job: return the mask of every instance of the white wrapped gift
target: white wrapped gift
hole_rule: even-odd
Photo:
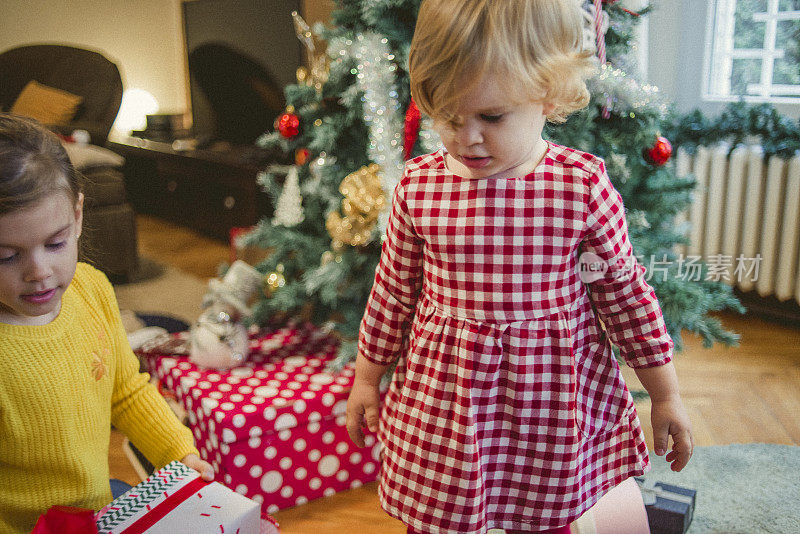
[[[179,462],[172,462],[146,480],[116,499],[99,513],[96,520],[99,534],[137,534],[141,533],[188,534],[208,533],[231,534],[259,534],[261,522],[260,504],[237,493],[217,482],[204,482],[198,473]]]

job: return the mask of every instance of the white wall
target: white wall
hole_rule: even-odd
[[[662,92],[673,101],[676,95],[676,78],[679,53],[678,39],[680,28],[680,10],[668,5],[668,3],[678,3],[677,0],[662,0],[655,4],[653,10],[648,17],[647,25],[648,29],[647,67],[648,81],[654,85],[658,86]]]
[[[182,24],[181,3],[188,0],[72,0],[55,2],[51,0],[0,0],[0,52],[20,45],[43,43],[67,44],[99,51],[116,63],[121,73],[124,88],[142,88],[156,97],[162,113],[187,113],[189,100]],[[331,0],[305,0],[303,10],[309,23],[327,19],[334,5]]]
[[[706,115],[717,115],[726,104],[718,102],[704,102],[702,96],[703,62],[704,58],[709,0],[656,0],[648,21],[648,81],[659,88],[675,104],[679,111],[687,112],[699,107]],[[776,109],[783,114],[796,119],[800,116],[800,104],[776,104]]]
[[[180,24],[180,0],[73,0],[62,2],[43,0],[0,0],[0,51],[20,45],[39,43],[58,43],[93,49],[102,53],[117,64],[121,72],[124,87],[145,89],[156,97],[162,112],[184,112],[186,108],[186,90],[183,42]]]
[[[0,51],[23,44],[46,42],[66,43],[98,50],[118,64],[126,88],[138,87],[147,90],[157,98],[162,112],[178,113],[187,111],[188,96],[186,82],[180,6],[182,0],[71,0],[63,2],[40,0],[0,0]],[[700,92],[708,0],[656,0],[654,11],[650,14],[646,33],[648,41],[641,49],[649,61],[644,69],[649,82],[659,87],[669,99],[675,101],[679,110],[689,111],[699,106],[707,113],[715,113],[721,108],[721,104],[704,104],[700,99]],[[305,10],[310,21],[324,18],[332,7],[330,0],[307,0]],[[782,112],[795,117],[800,116],[800,105],[778,107]],[[642,0],[626,0],[632,9]]]

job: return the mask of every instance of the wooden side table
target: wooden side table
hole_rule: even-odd
[[[262,217],[271,216],[273,209],[271,201],[256,182],[257,175],[271,163],[283,163],[279,155],[261,151],[256,147],[226,147],[219,149],[175,151],[172,144],[132,137],[113,137],[107,147],[125,157],[126,162],[123,170],[129,199],[137,212],[154,215],[227,242],[231,228],[255,225]]]

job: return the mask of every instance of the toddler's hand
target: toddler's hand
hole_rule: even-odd
[[[653,430],[655,454],[661,456],[666,453],[665,459],[670,464],[673,471],[681,471],[687,464],[692,454],[694,445],[690,419],[679,396],[652,402],[651,419]],[[667,453],[670,437],[672,437],[672,450]]]
[[[206,481],[209,482],[213,481],[214,477],[214,473],[213,468],[210,464],[194,454],[188,454],[180,461],[186,466],[197,471],[201,474],[201,478]]]
[[[362,427],[365,423],[370,431],[375,432],[378,430],[379,413],[380,405],[380,398],[378,386],[356,380],[353,385],[347,403],[347,417],[346,422],[347,430],[351,440],[359,447],[365,447],[364,434]]]

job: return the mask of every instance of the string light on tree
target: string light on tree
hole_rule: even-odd
[[[321,257],[321,265],[324,266],[328,264],[333,261],[341,262],[341,255],[336,255],[331,251],[325,251]]]
[[[662,119],[668,115],[668,107],[657,87],[649,84],[640,84],[635,78],[624,71],[604,64],[597,75],[587,81],[594,102],[607,107],[610,112],[619,115],[630,115],[634,110],[645,109],[656,111]]]
[[[314,180],[317,182],[321,181],[322,177],[322,169],[334,163],[336,159],[335,157],[329,156],[325,152],[321,152],[318,156],[313,159],[309,164],[309,171]]]
[[[276,267],[276,271],[272,272],[265,276],[264,281],[264,292],[267,297],[271,297],[274,292],[285,286],[286,282],[284,274],[284,265],[280,263]]]

